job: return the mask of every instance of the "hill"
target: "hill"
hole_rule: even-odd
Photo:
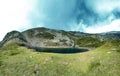
[[[98,34],[90,34],[78,32],[65,31],[59,30],[54,30],[43,28],[34,28],[36,29],[31,29],[23,32],[13,31],[7,34],[1,43],[0,54],[0,76],[120,76],[120,47],[119,32],[113,32]],[[59,53],[39,52],[35,51],[34,47],[37,47],[42,48],[46,47],[51,48],[49,47],[56,48],[80,48],[84,47],[85,48],[94,48],[93,50],[85,51],[87,52],[77,53],[63,54]],[[51,44],[53,42],[58,43],[55,45]],[[51,41],[50,44],[49,44],[44,42],[48,42]],[[37,29],[37,33],[36,35],[36,31]]]
[[[69,31],[57,30],[45,28],[33,28],[35,29],[30,29],[22,32],[14,31],[12,31],[6,34],[6,35],[2,41],[1,43],[0,41],[0,46],[3,46],[6,42],[11,40],[11,41],[19,44],[22,45],[29,47],[40,47],[45,48],[43,47],[54,48],[60,48],[58,47],[64,48],[83,47],[98,47],[104,44],[105,42],[113,40],[119,40],[120,38],[120,33],[118,32],[112,32],[97,34],[91,34],[79,32]]]

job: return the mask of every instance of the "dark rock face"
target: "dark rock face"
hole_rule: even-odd
[[[6,43],[9,41],[11,41],[19,44],[22,45],[30,47],[45,47],[49,48],[56,47],[60,48],[65,47],[69,48],[74,47],[94,47],[101,46],[104,42],[112,40],[120,40],[120,32],[110,32],[97,34],[93,34],[78,32],[69,31],[57,30],[50,29],[44,28],[33,28],[35,29],[30,29],[22,32],[14,31],[7,33],[3,40],[0,43],[0,47],[1,47]]]

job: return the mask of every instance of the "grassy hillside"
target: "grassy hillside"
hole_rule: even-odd
[[[116,41],[111,41],[100,47],[95,50],[90,51],[82,53],[68,54],[49,53],[37,52],[33,51],[35,50],[25,48],[14,43],[7,43],[4,47],[0,48],[0,76],[120,76],[120,45],[119,47],[120,42]]]
[[[90,37],[79,37],[81,38],[77,39],[76,44],[80,46],[81,47],[98,47],[104,44],[104,41],[100,41],[99,39]]]

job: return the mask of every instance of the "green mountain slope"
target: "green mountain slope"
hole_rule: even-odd
[[[0,76],[120,76],[120,33],[118,32],[113,32],[97,34],[90,34],[78,32],[65,31],[59,30],[55,30],[43,28],[36,28],[34,29],[30,29],[23,32],[13,31],[7,34],[4,39],[0,43]],[[44,47],[51,48],[93,48],[95,49],[86,52],[66,54],[56,53],[38,52],[37,53],[33,47],[44,48]]]
[[[118,41],[112,41],[114,42],[109,42],[104,45],[100,47],[95,50],[82,53],[70,54],[65,54],[49,53],[35,52],[34,50],[30,49],[28,49],[25,47],[20,46],[15,43],[8,42],[5,46],[0,49],[0,76],[119,76],[120,74],[120,50],[120,46],[118,46]]]

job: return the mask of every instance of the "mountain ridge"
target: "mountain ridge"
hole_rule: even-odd
[[[7,41],[11,41],[19,44],[22,45],[30,47],[48,47],[52,48],[59,47],[63,48],[68,47],[68,48],[79,47],[96,47],[100,46],[106,42],[108,41],[115,40],[120,40],[120,33],[119,31],[117,32],[118,31],[102,33],[98,34],[93,34],[80,32],[74,31],[68,31],[60,30],[50,29],[42,27],[43,28],[35,28],[26,30],[22,32],[16,31],[12,31],[6,34],[6,35],[2,41],[0,43],[1,48],[6,42],[7,44]]]

